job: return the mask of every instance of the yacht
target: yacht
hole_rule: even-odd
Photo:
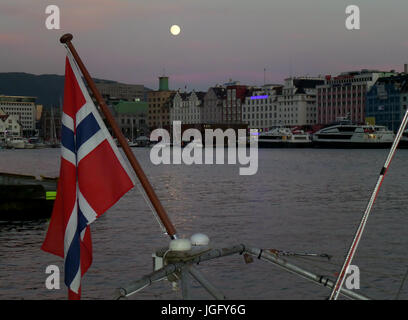
[[[35,147],[35,145],[34,144],[29,142],[29,140],[25,139],[24,140],[24,149],[34,149]]]
[[[9,137],[11,138],[7,138],[5,142],[6,148],[13,149],[24,149],[25,147],[25,142],[22,138],[18,137]]]
[[[306,133],[302,130],[293,131],[289,128],[279,127],[267,132],[263,132],[259,134],[258,139],[258,148],[297,148],[312,147],[312,140],[310,134]]]
[[[315,147],[326,148],[387,148],[391,147],[395,137],[394,133],[385,126],[375,125],[360,125],[349,123],[341,123],[329,126],[318,131],[313,136],[313,144]]]

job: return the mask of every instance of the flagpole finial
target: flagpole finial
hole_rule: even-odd
[[[64,44],[71,41],[73,39],[73,35],[69,33],[66,33],[68,34],[64,34],[60,39],[60,42]]]

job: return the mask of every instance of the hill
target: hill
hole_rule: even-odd
[[[37,75],[19,72],[19,73],[10,72],[12,73],[0,73],[0,94],[22,96],[32,96],[37,97],[37,104],[41,104],[47,107],[56,106],[60,105],[60,101],[63,99],[64,79],[64,75],[49,74],[41,75]],[[116,81],[97,79],[93,79],[97,82],[101,82],[116,83]]]

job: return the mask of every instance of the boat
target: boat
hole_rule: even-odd
[[[47,147],[48,146],[44,143],[42,141],[39,137],[30,137],[28,140],[29,143],[33,145],[35,149],[42,149]]]
[[[278,127],[266,132],[263,132],[258,135],[258,148],[302,148],[311,147],[312,143],[311,134],[307,133],[302,130],[296,130],[292,131],[290,128],[282,127]]]
[[[51,116],[50,121],[51,119],[50,130],[50,140],[45,143],[46,147],[53,148],[60,148],[61,146],[61,144],[57,137],[56,127],[55,122],[55,118],[53,110],[54,109],[53,106],[50,110]]]
[[[313,134],[313,146],[321,148],[390,148],[395,138],[395,134],[385,126],[375,125],[361,125],[353,124],[350,122],[340,122],[340,123],[329,126],[320,130]]]
[[[130,141],[128,143],[130,148],[131,147],[136,147],[139,145],[137,144],[139,143]]]
[[[24,141],[24,149],[34,149],[35,147],[36,146],[32,143],[31,143],[29,139],[23,139]]]
[[[24,149],[25,147],[25,142],[22,138],[18,137],[10,137],[12,138],[7,138],[5,142],[5,147],[9,149]]]
[[[21,221],[43,219],[50,218],[56,194],[58,178],[43,177],[43,176],[38,177],[27,175],[0,172],[0,221]]]
[[[135,142],[137,143],[137,147],[145,147],[150,145],[151,143],[150,138],[146,136],[138,136],[140,137],[136,138]]]
[[[128,137],[128,143],[129,147],[137,147],[138,145],[137,141],[135,141],[134,136],[134,130],[133,121],[131,121],[131,136],[130,140]]]

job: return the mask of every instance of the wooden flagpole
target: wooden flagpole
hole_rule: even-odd
[[[63,35],[60,39],[60,42],[66,45],[72,54],[86,81],[102,112],[109,123],[115,136],[117,139],[136,174],[140,182],[151,202],[157,214],[171,239],[177,239],[177,233],[164,208],[161,203],[148,179],[135,156],[131,150],[126,140],[113,117],[100,93],[73,45],[71,41],[73,39],[73,35],[68,33]]]

